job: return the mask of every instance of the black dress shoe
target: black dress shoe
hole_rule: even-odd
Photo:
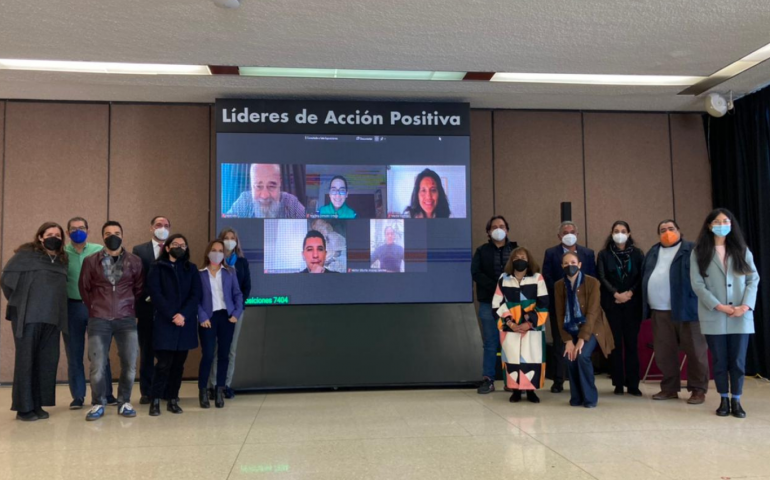
[[[627,391],[630,395],[637,397],[639,397],[643,396],[642,391],[637,388],[631,388],[629,387]]]
[[[511,397],[509,398],[509,402],[514,403],[516,403],[520,402],[521,398],[521,390],[513,390]]]
[[[730,413],[730,403],[728,398],[726,397],[721,397],[721,402],[719,407],[716,411],[716,415],[721,417],[725,417],[729,415]]]
[[[42,408],[39,407],[34,410],[34,413],[37,415],[38,419],[47,419],[50,417],[49,413],[42,409]]]
[[[527,399],[529,402],[534,403],[540,403],[540,399],[539,398],[533,390],[528,390],[526,393]]]
[[[150,404],[150,397],[145,395],[142,395],[140,398],[140,403],[141,405],[145,405]]]
[[[740,418],[746,418],[746,413],[743,409],[738,399],[732,398],[731,401],[731,413],[733,417]]]
[[[208,396],[208,392],[206,388],[203,388],[199,389],[199,399],[200,407],[206,409],[210,408],[209,398]]]
[[[183,410],[179,407],[177,399],[172,399],[174,400],[169,400],[167,404],[167,410],[172,413],[177,414],[182,414]]]
[[[152,399],[150,403],[149,415],[152,416],[159,416],[160,414],[160,399],[155,398],[157,399]]]
[[[106,397],[107,405],[113,406],[118,404],[118,401],[114,395],[110,395]]]
[[[624,395],[624,390],[623,386],[616,386],[614,389],[614,394],[617,395]]]
[[[561,393],[563,390],[563,383],[559,382],[554,382],[550,390],[553,393]]]
[[[33,411],[29,411],[31,412],[17,412],[16,417],[17,420],[28,422],[35,421],[37,421],[39,418],[35,412]]]
[[[225,404],[224,397],[224,392],[225,388],[223,387],[217,387],[216,391],[215,406],[217,408],[223,408]]]
[[[76,398],[70,403],[69,408],[71,410],[82,409],[84,404],[84,399],[78,398]]]

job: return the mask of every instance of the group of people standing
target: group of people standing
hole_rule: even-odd
[[[713,374],[721,401],[716,415],[746,418],[741,399],[749,335],[754,333],[753,313],[760,278],[738,223],[730,211],[720,208],[708,213],[696,242],[685,241],[676,220],[662,220],[657,228],[660,241],[645,254],[634,242],[628,222],[616,220],[598,257],[592,250],[578,244],[578,227],[572,222],[562,222],[557,233],[561,243],[545,252],[542,271],[527,249],[508,239],[509,225],[503,216],[493,216],[485,226],[489,241],[476,249],[471,268],[476,287],[484,347],[482,381],[477,393],[493,393],[498,350],[501,354],[506,391],[512,391],[510,402],[520,402],[522,390],[533,403],[541,401],[534,391],[545,385],[545,324],[550,322],[553,345],[553,393],[562,393],[565,376],[570,382],[570,406],[597,407],[598,397],[591,355],[597,347],[609,358],[615,395],[641,396],[638,339],[642,319],[652,319],[654,357],[662,375],[661,390],[652,397],[655,401],[677,399],[681,389],[679,351],[683,350],[687,356],[687,388],[690,394],[687,404],[704,404],[709,382],[709,350],[713,360]]]
[[[106,405],[116,405],[118,414],[124,417],[137,416],[131,398],[139,355],[141,404],[148,405],[150,416],[160,415],[160,402],[165,399],[168,411],[180,415],[179,394],[187,354],[201,343],[202,357],[199,367],[199,403],[202,408],[210,408],[210,399],[219,408],[224,407],[224,399],[235,396],[230,387],[245,300],[252,289],[249,268],[235,230],[227,228],[206,247],[201,270],[191,260],[187,239],[183,234],[171,234],[169,218],[158,216],[151,220],[152,239],[128,252],[123,243],[124,232],[119,222],[109,220],[101,228],[102,245],[88,242],[90,232],[87,220],[76,216],[67,223],[67,231],[53,221],[42,224],[31,241],[20,246],[4,269],[0,282],[8,303],[6,318],[12,322],[16,351],[12,404],[18,420],[31,421],[50,417],[43,407],[55,405],[55,384],[59,353],[59,332],[63,334],[68,362],[68,378],[72,399],[70,409],[83,409],[86,392],[84,358],[87,343],[92,399],[86,420],[93,421],[103,417]],[[114,338],[121,364],[117,398],[113,394],[109,351]]]

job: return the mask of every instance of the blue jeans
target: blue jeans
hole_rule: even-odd
[[[86,389],[86,383],[84,367],[84,359],[86,335],[88,324],[88,308],[81,302],[69,301],[68,306],[68,331],[63,332],[63,336],[68,364],[68,381],[71,394],[73,399],[85,399]],[[113,395],[110,363],[108,357],[105,369],[105,380],[108,397]]]
[[[595,380],[593,366],[591,360],[591,356],[598,343],[594,335],[591,335],[590,340],[585,342],[581,352],[574,361],[566,360],[570,384],[570,404],[574,406],[594,404],[598,403],[598,391],[595,385]],[[577,344],[577,339],[573,339],[573,343]]]
[[[129,403],[135,379],[138,350],[138,340],[136,319],[132,317],[118,319],[110,320],[90,317],[88,326],[89,342],[90,378],[92,393],[92,404],[97,405],[106,405],[107,390],[104,376],[106,371],[104,367],[108,362],[112,339],[115,338],[121,365],[121,370],[118,388],[118,404]]]
[[[749,339],[749,334],[729,334],[725,335],[705,335],[712,357],[714,378],[717,390],[721,394],[742,395],[742,390],[745,374],[745,365]]]
[[[206,389],[210,372],[216,349],[217,353],[217,372],[216,387],[225,387],[229,361],[230,349],[232,342],[235,325],[229,321],[229,316],[225,309],[214,312],[210,320],[211,328],[204,328],[199,325],[199,332],[202,356],[199,368],[199,389]]]
[[[481,322],[483,345],[483,370],[482,375],[494,380],[496,375],[496,367],[498,360],[497,354],[500,350],[500,334],[493,313],[491,303],[479,303],[479,317]]]

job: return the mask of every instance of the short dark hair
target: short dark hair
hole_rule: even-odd
[[[109,220],[102,226],[102,230],[101,231],[103,236],[106,228],[110,226],[116,226],[120,228],[121,234],[123,233],[123,229],[121,224],[120,223],[116,221]]]
[[[326,250],[326,240],[323,234],[316,230],[309,230],[306,235],[303,241],[303,251],[306,246],[306,243],[307,239],[312,238],[319,238],[323,241],[324,250]]]
[[[657,232],[656,233],[660,234],[660,228],[663,224],[668,223],[673,223],[677,230],[681,230],[679,226],[675,220],[671,219],[667,219],[660,222],[657,228]]]
[[[71,227],[71,223],[78,221],[83,221],[87,230],[89,227],[88,222],[85,218],[77,216],[72,218],[67,222],[67,231],[69,231]]]
[[[510,228],[508,223],[506,219],[501,215],[497,215],[490,218],[486,225],[486,233],[489,233],[491,229],[492,225],[493,222],[498,219],[502,220],[505,224],[506,230],[510,231]]]
[[[153,226],[158,218],[163,218],[167,220],[170,227],[170,220],[167,216],[161,215],[157,215],[153,217],[150,224]]]
[[[341,179],[345,184],[345,188],[347,191],[348,187],[348,183],[345,177],[344,177],[340,175],[336,175],[330,180],[329,184],[331,190],[331,183],[333,183],[333,181],[337,179]]]

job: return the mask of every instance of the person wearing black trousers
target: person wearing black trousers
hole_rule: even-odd
[[[619,220],[614,223],[603,250],[599,252],[597,269],[598,277],[601,283],[601,303],[610,324],[616,348],[610,355],[612,379],[616,395],[623,395],[625,386],[629,394],[636,396],[643,395],[639,388],[640,370],[637,345],[642,317],[642,304],[641,285],[644,254],[634,243],[628,223]]]
[[[135,303],[135,310],[137,317],[137,328],[140,348],[139,375],[141,396],[140,401],[141,405],[149,404],[150,400],[155,357],[153,347],[154,310],[147,287],[147,277],[152,266],[162,252],[164,243],[170,233],[170,220],[163,216],[154,216],[150,223],[150,230],[152,237],[149,242],[137,245],[133,248],[132,253],[141,259],[143,268],[145,289]]]
[[[197,313],[202,291],[200,276],[196,265],[189,261],[190,255],[186,238],[180,234],[174,234],[168,238],[158,259],[148,274],[148,289],[155,311],[153,334],[153,345],[157,361],[151,388],[150,416],[160,416],[160,398],[168,399],[167,410],[176,414],[183,413],[178,401],[185,361],[189,351],[198,347],[198,330]]]

